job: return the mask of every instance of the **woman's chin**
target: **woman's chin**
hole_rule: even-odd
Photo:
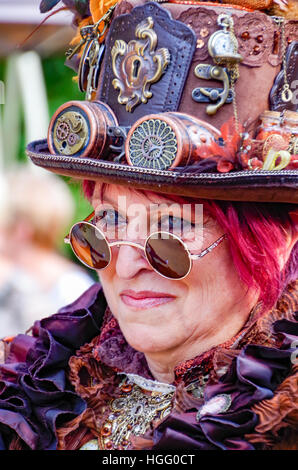
[[[166,349],[170,346],[168,342],[173,342],[173,337],[169,335],[169,330],[168,325],[155,324],[155,325],[128,323],[123,324],[122,325],[120,321],[120,327],[123,334],[126,340],[130,346],[136,350],[147,354],[160,352]]]

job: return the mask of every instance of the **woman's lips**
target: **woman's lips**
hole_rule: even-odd
[[[149,291],[141,291],[137,292],[130,290],[125,290],[120,293],[120,297],[124,304],[130,307],[138,308],[139,309],[143,309],[150,308],[168,303],[174,300],[175,296],[165,293]]]

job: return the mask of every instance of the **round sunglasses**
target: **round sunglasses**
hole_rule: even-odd
[[[128,241],[120,240],[113,242],[109,242],[103,232],[91,220],[94,216],[94,211],[85,220],[74,224],[71,228],[69,234],[65,237],[64,242],[69,244],[77,258],[85,265],[90,268],[96,270],[101,270],[107,268],[111,262],[112,256],[111,248],[114,246],[119,247],[123,245],[128,245],[142,250],[149,264],[156,273],[168,279],[175,280],[180,280],[186,277],[190,273],[193,261],[200,259],[210,252],[215,248],[226,238],[225,233],[212,244],[198,254],[191,254],[185,243],[176,235],[169,232],[161,231],[151,233],[147,238],[144,245]]]

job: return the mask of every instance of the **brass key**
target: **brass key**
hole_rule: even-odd
[[[86,41],[86,38],[82,38],[79,44],[73,48],[68,49],[65,54],[68,60],[70,60],[81,48]]]
[[[68,49],[68,51],[66,53],[67,59],[69,60],[79,51],[89,38],[91,38],[94,33],[94,27],[93,25],[91,26],[86,26],[82,28],[81,27],[80,33],[82,38],[79,44],[77,45],[73,48]]]

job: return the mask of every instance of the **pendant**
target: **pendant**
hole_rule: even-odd
[[[110,413],[100,429],[100,436],[99,441],[101,449],[112,450],[112,449],[125,450],[131,448],[131,437],[144,435],[150,427],[151,422],[157,419],[163,419],[170,414],[172,407],[172,399],[175,392],[171,389],[167,389],[166,393],[158,391],[152,391],[151,385],[149,390],[145,390],[135,383],[131,383],[127,376],[125,379],[120,383],[121,395],[110,402]]]
[[[285,84],[281,93],[281,97],[283,102],[287,102],[291,101],[293,97],[293,93],[290,88],[289,85],[290,84]]]

